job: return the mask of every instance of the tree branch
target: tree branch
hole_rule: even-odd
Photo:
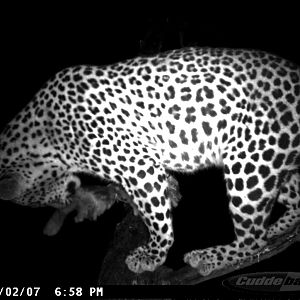
[[[147,242],[149,237],[148,231],[142,220],[138,215],[138,211],[131,199],[123,189],[118,185],[112,183],[105,186],[84,186],[78,189],[73,196],[73,200],[70,205],[62,209],[58,209],[49,220],[44,230],[45,234],[52,235],[56,234],[61,228],[67,215],[73,211],[77,211],[77,216],[75,216],[75,221],[79,222],[85,219],[94,219],[102,214],[116,201],[122,201],[129,204],[127,207],[128,212],[124,219],[117,226],[113,240],[103,262],[98,281],[102,285],[149,285],[153,284],[158,285],[194,285],[208,280],[246,267],[269,258],[283,251],[295,242],[300,241],[300,222],[289,232],[277,238],[270,240],[264,248],[256,254],[242,261],[238,264],[228,266],[221,270],[214,271],[207,276],[203,276],[195,269],[187,266],[175,271],[165,266],[161,266],[154,272],[145,272],[141,274],[135,274],[128,269],[125,260],[130,251]],[[179,192],[178,183],[174,177],[169,176],[168,180],[169,186],[168,192],[173,207],[177,206],[181,196]]]
[[[148,238],[148,232],[146,227],[141,219],[129,212],[121,223],[116,227],[115,235],[110,248],[103,262],[99,278],[99,284],[106,285],[129,285],[136,284],[141,285],[145,284],[168,285],[194,285],[249,266],[269,258],[283,251],[295,242],[300,241],[300,224],[284,235],[274,240],[270,240],[267,246],[263,248],[260,252],[245,260],[238,265],[233,265],[221,270],[215,271],[207,276],[202,276],[197,270],[187,266],[175,271],[164,266],[159,267],[155,272],[145,272],[141,274],[133,274],[127,267],[124,262],[126,257],[131,250],[142,244],[147,242]]]

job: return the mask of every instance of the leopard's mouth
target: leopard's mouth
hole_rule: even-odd
[[[0,199],[4,200],[8,200],[15,201],[16,199],[21,197],[25,189],[23,177],[18,174],[11,174],[5,176],[0,179]]]

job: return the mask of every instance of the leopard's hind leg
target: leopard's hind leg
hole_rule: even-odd
[[[298,169],[296,169],[290,173],[288,177],[287,175],[287,179],[281,188],[277,201],[285,206],[286,210],[282,216],[273,224],[268,228],[267,238],[269,239],[283,234],[288,231],[296,225],[300,223],[300,174]]]
[[[263,163],[259,162],[255,163],[251,157],[245,158],[244,166],[240,161],[232,160],[225,156],[224,162],[225,168],[224,168],[228,194],[230,199],[229,209],[232,217],[236,239],[228,245],[221,245],[210,247],[206,249],[193,251],[185,255],[184,261],[193,267],[198,269],[201,274],[206,276],[215,270],[224,268],[229,265],[238,265],[248,258],[259,252],[267,243],[267,230],[270,214],[277,191],[276,183],[279,174],[279,170],[272,170],[272,163],[267,166],[264,162],[264,167],[260,168]],[[268,168],[271,173],[266,176],[263,168]]]

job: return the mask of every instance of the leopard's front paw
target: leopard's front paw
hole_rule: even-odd
[[[184,262],[188,264],[193,268],[196,268],[199,272],[200,274],[204,276],[208,276],[211,272],[215,270],[216,267],[214,255],[210,254],[209,254],[204,250],[196,250],[185,254],[184,258]]]
[[[143,246],[139,247],[131,254],[126,258],[126,263],[128,267],[132,272],[137,273],[141,273],[145,271],[154,271],[156,268],[164,263],[166,257],[165,256],[161,257],[158,255],[151,253],[151,248],[150,250],[148,246]]]

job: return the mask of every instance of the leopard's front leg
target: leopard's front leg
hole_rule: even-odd
[[[127,191],[130,195],[134,195],[133,200],[134,204],[136,205],[140,215],[148,228],[150,235],[150,239],[148,243],[137,248],[127,257],[126,262],[130,270],[136,273],[140,273],[144,271],[154,271],[156,268],[164,263],[169,249],[173,243],[173,233],[170,208],[171,209],[170,197],[168,195],[168,187],[167,176],[164,169],[161,167],[156,167],[152,165],[145,169],[138,172],[139,176],[137,176],[138,182],[131,180],[131,183],[134,183],[134,190],[128,189]]]

